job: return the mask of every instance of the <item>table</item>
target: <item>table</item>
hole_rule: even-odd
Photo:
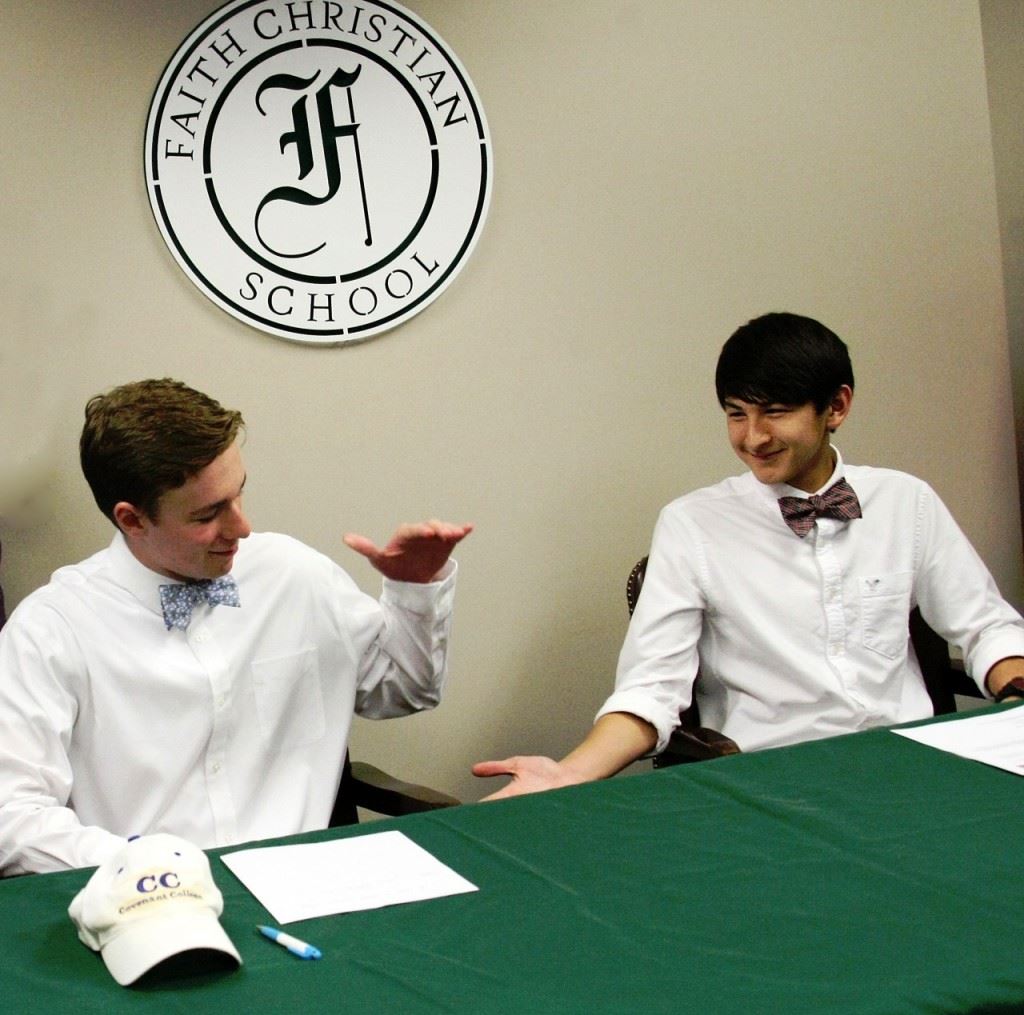
[[[480,887],[477,893],[291,924],[287,929],[323,949],[321,962],[302,962],[256,934],[254,926],[270,918],[212,850],[214,876],[226,899],[222,923],[244,957],[244,968],[126,989],[116,986],[99,957],[78,943],[65,907],[90,873],[77,871],[0,881],[0,1011],[7,1015],[27,1013],[218,1012],[471,1013],[475,1015],[634,1013],[741,1015],[849,1013],[1024,1012],[1024,885],[1019,861],[1024,834],[1024,779],[937,751],[881,730],[622,778],[503,802],[475,805],[280,840],[287,843],[397,828]]]

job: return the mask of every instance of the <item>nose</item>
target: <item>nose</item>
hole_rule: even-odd
[[[226,516],[223,531],[224,537],[230,541],[247,538],[252,532],[251,526],[242,508],[241,499],[234,502]]]
[[[752,414],[747,418],[746,445],[751,450],[755,450],[770,442],[771,434],[765,420],[756,414]]]

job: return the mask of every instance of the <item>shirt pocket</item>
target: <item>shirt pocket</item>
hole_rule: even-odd
[[[255,661],[252,665],[252,676],[257,714],[264,739],[280,747],[293,747],[314,742],[324,736],[325,726],[324,708],[317,653],[313,647],[298,653]]]
[[[865,647],[889,659],[898,659],[905,653],[909,638],[909,617],[913,575],[910,571],[891,574],[859,578],[862,642]]]

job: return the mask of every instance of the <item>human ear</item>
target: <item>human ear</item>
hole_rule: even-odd
[[[145,515],[140,510],[130,503],[123,501],[114,505],[113,512],[113,517],[116,524],[126,537],[141,533],[144,527]]]
[[[843,384],[834,394],[827,409],[826,425],[829,433],[834,433],[844,421],[850,411],[854,392],[850,386]]]

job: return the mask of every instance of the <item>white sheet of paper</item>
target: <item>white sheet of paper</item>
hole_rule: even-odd
[[[920,727],[892,730],[892,732],[930,746],[1024,776],[1024,706]]]
[[[280,924],[331,914],[356,911],[476,891],[477,887],[447,867],[401,832],[394,830],[352,838],[305,844],[254,848],[223,855],[222,860]]]

